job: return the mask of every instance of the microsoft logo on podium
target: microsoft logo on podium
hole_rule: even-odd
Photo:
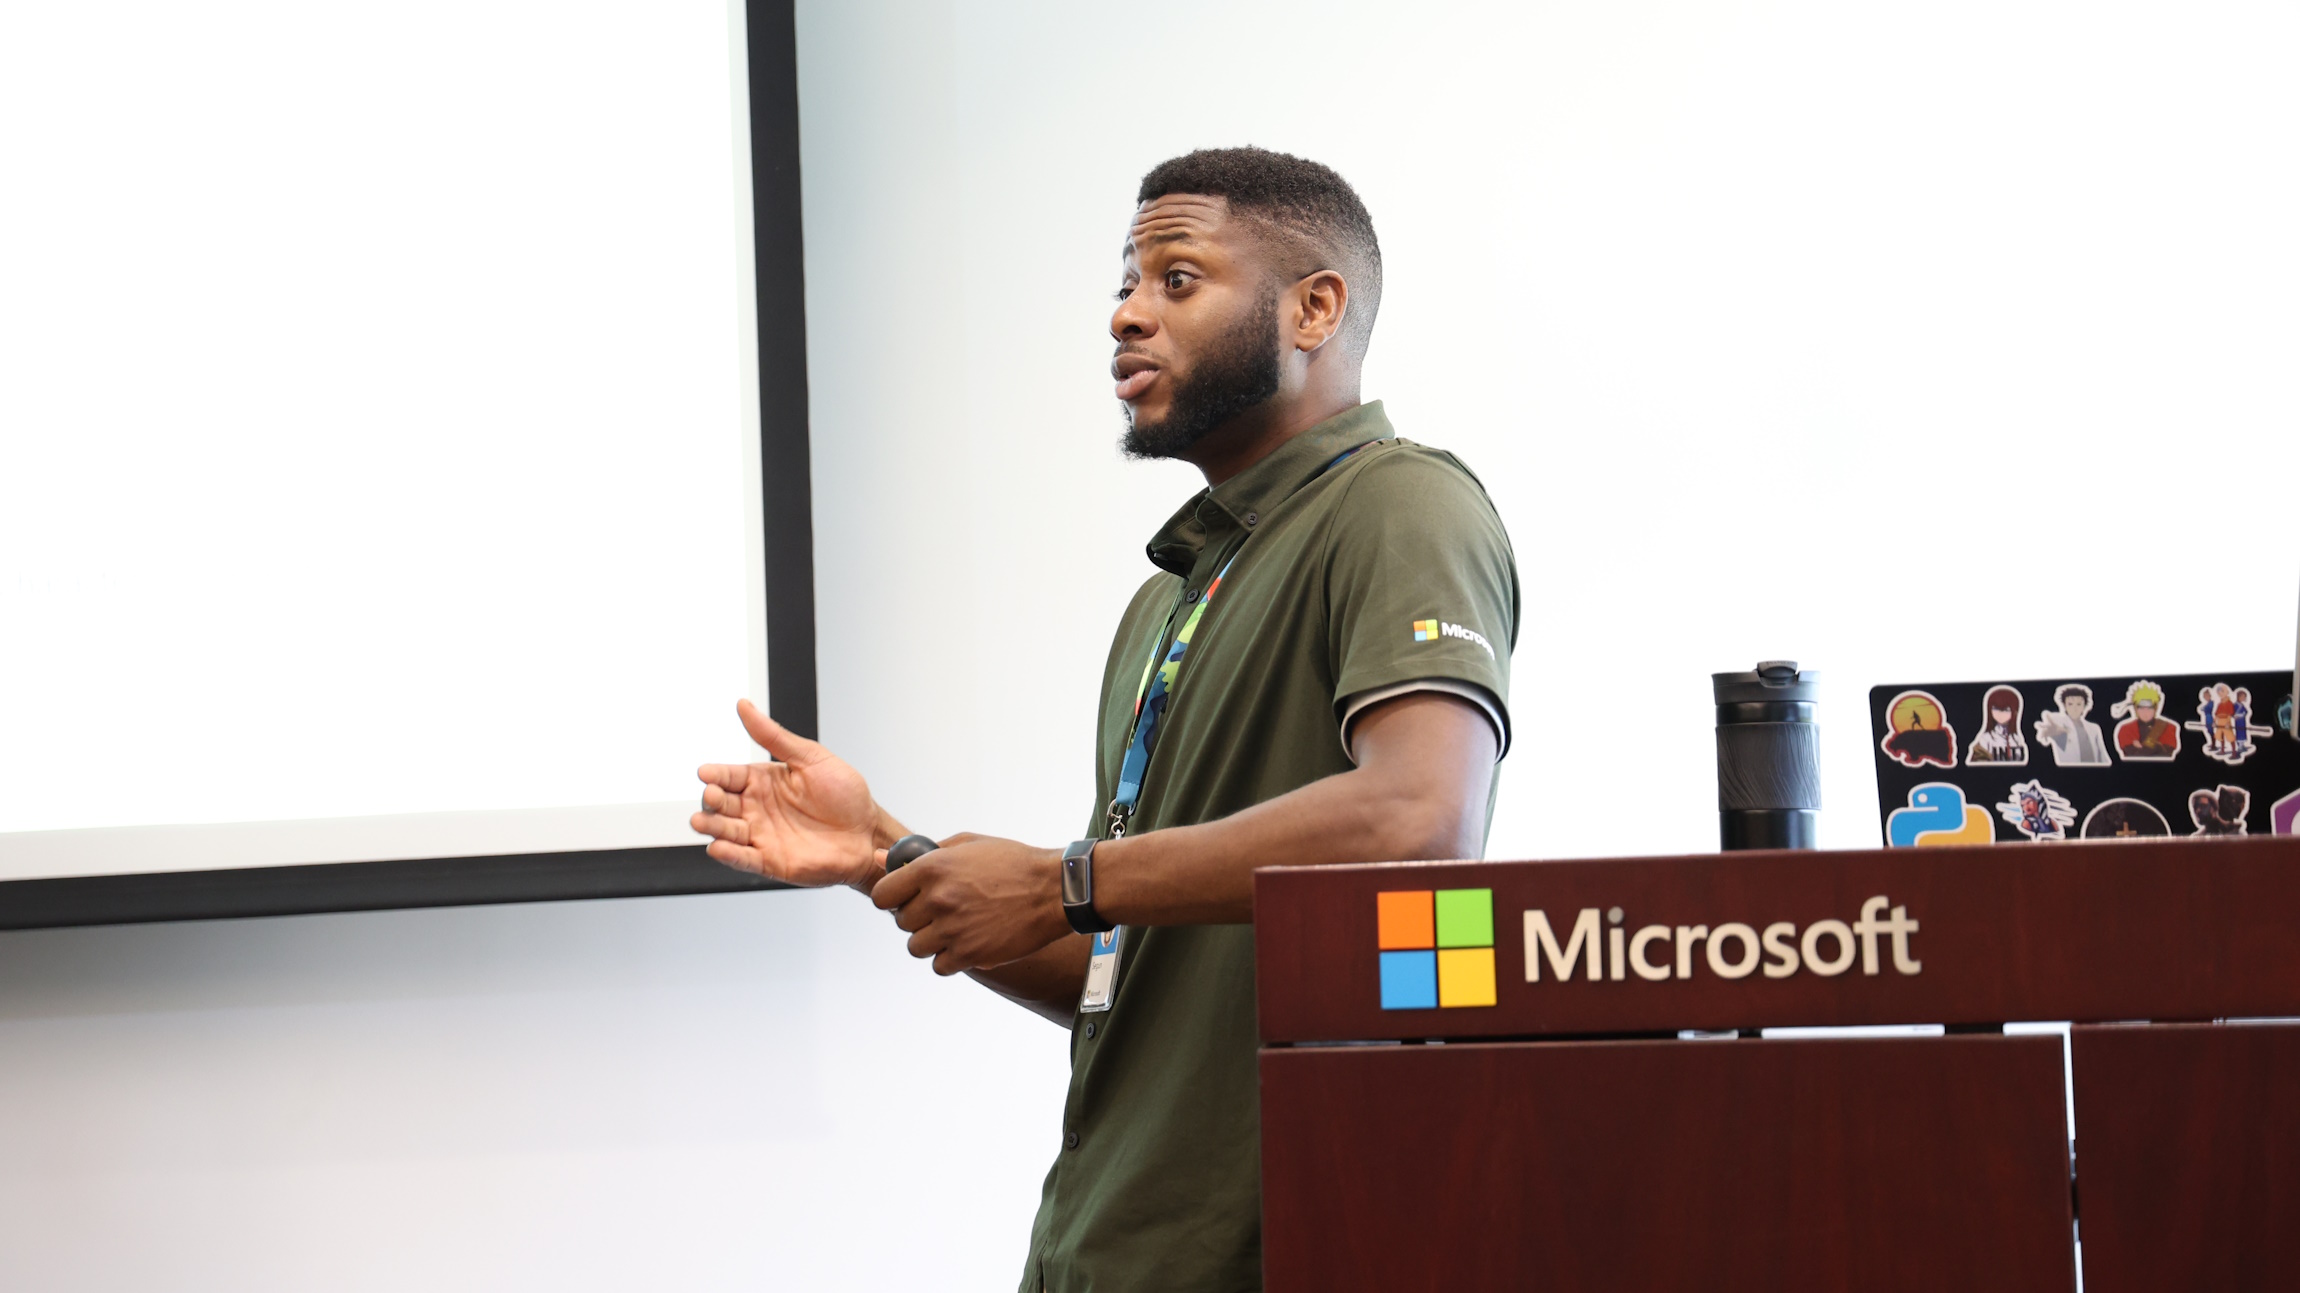
[[[1381,1005],[1384,1010],[1496,1005],[1496,976],[1492,890],[1486,889],[1385,891],[1377,894]]]

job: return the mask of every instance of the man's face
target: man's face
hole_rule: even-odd
[[[1176,457],[1232,417],[1269,399],[1280,387],[1279,283],[1256,228],[1230,215],[1226,199],[1171,194],[1140,206],[1125,245],[1119,301],[1109,326],[1117,344],[1112,371],[1129,422],[1121,446],[1130,457]]]
[[[2142,726],[2152,725],[2156,717],[2156,706],[2144,701],[2135,703],[2135,713]]]
[[[2060,706],[2064,714],[2072,720],[2081,720],[2089,709],[2089,703],[2082,695],[2071,694],[2061,698]]]

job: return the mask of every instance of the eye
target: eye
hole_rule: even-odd
[[[1179,269],[1169,269],[1163,277],[1164,285],[1169,292],[1181,291],[1186,288],[1192,276]]]
[[[1123,302],[1131,296],[1134,290],[1134,285],[1126,284],[1117,289],[1113,296],[1116,301]]]

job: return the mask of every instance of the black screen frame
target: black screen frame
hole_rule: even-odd
[[[30,879],[0,882],[0,930],[288,915],[384,909],[750,891],[786,886],[721,867],[699,845],[457,858],[438,858]],[[810,738],[818,734],[810,458],[794,0],[745,0],[765,561],[769,702],[780,723]]]

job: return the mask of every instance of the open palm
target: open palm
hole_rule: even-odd
[[[703,810],[690,818],[693,830],[712,837],[708,854],[726,865],[795,885],[869,884],[875,870],[873,826],[878,814],[867,784],[859,772],[818,743],[786,730],[746,700],[738,703],[738,714],[750,736],[777,761],[743,765],[713,764],[700,767]]]

